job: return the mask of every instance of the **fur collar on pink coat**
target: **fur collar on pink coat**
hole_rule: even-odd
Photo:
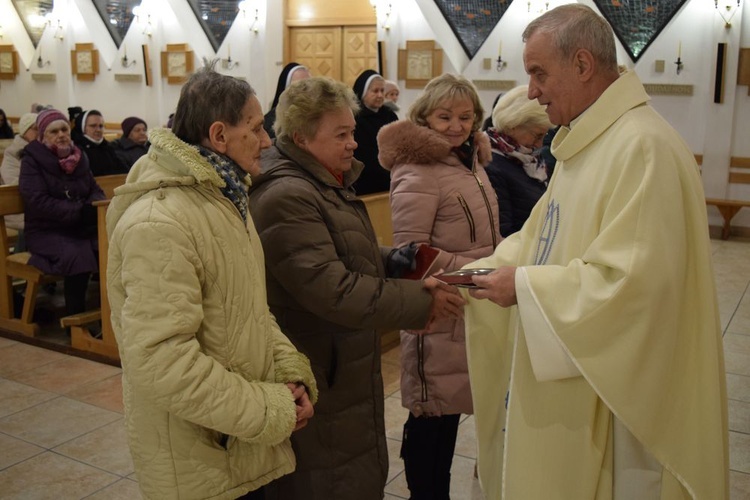
[[[451,153],[451,145],[442,135],[427,127],[417,125],[407,120],[401,120],[382,127],[378,134],[379,162],[389,172],[396,164],[432,164],[442,160]],[[473,135],[477,152],[479,165],[486,166],[492,158],[490,140],[484,132],[478,131]]]

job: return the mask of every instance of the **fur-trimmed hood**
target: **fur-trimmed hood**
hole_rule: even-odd
[[[388,172],[397,164],[431,164],[441,161],[450,154],[452,148],[449,142],[440,134],[427,127],[421,126],[407,120],[401,120],[383,127],[378,134],[379,162]],[[493,159],[489,139],[484,132],[479,131],[474,134],[478,163],[484,167]]]

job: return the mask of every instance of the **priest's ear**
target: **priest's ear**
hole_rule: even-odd
[[[573,64],[579,80],[583,82],[591,79],[595,71],[596,62],[594,56],[589,50],[581,48],[577,50],[573,58]]]
[[[227,125],[220,121],[214,121],[209,128],[208,138],[203,141],[202,145],[218,153],[225,154],[227,150],[227,144],[228,140],[227,133]]]

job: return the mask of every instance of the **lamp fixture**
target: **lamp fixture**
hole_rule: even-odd
[[[232,60],[231,55],[231,45],[228,44],[227,49],[227,58],[223,58],[220,60],[222,69],[230,70],[238,66],[240,62]]]
[[[148,37],[152,37],[153,29],[150,12],[146,12],[142,4],[137,6],[133,7],[132,12],[135,18],[135,22],[141,23],[144,16],[146,18],[142,32],[142,34]]]
[[[681,41],[679,41],[678,44],[678,54],[677,59],[674,64],[676,64],[676,74],[679,75],[682,71],[684,67],[684,64],[681,59]]]
[[[51,13],[46,14],[44,18],[48,27],[53,27],[51,26],[56,25],[54,33],[52,38],[62,41],[64,38],[64,30],[61,18],[55,16]]]
[[[249,26],[249,30],[257,34],[260,28],[259,15],[259,9],[255,8],[254,18],[253,19]],[[243,0],[238,3],[238,9],[243,13],[243,17],[248,17],[247,13],[251,8],[249,0]]]
[[[731,0],[722,0],[722,6],[719,5],[719,0],[714,0],[715,9],[719,14],[725,24],[725,29],[731,29],[731,21],[732,19],[739,9],[741,5],[741,0],[736,0],[736,6],[733,6]],[[726,17],[722,10],[726,12]]]
[[[36,61],[36,65],[38,68],[42,68],[51,64],[52,63],[48,60],[45,61],[42,57],[41,46],[40,46],[39,50],[39,54],[37,59]]]
[[[499,72],[503,70],[507,65],[507,61],[503,60],[501,55],[498,55],[498,56],[496,60],[496,70]]]

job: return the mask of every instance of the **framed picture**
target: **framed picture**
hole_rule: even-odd
[[[18,65],[18,56],[13,45],[0,45],[0,80],[14,80],[19,72]]]
[[[161,64],[162,76],[167,78],[167,84],[181,84],[185,82],[194,69],[194,53],[189,48],[188,44],[167,44],[167,50],[161,52]]]
[[[399,80],[405,80],[405,88],[420,89],[427,84],[429,80],[442,74],[442,69],[443,51],[435,47],[435,42],[431,40],[425,40],[421,41],[406,41],[406,49],[399,49],[398,72],[398,76]]]
[[[89,43],[81,44],[77,43],[74,50],[71,51],[71,62],[72,74],[76,76],[77,80],[82,81],[91,81],[95,80],[96,76],[99,72],[99,53],[94,47],[93,43]]]

